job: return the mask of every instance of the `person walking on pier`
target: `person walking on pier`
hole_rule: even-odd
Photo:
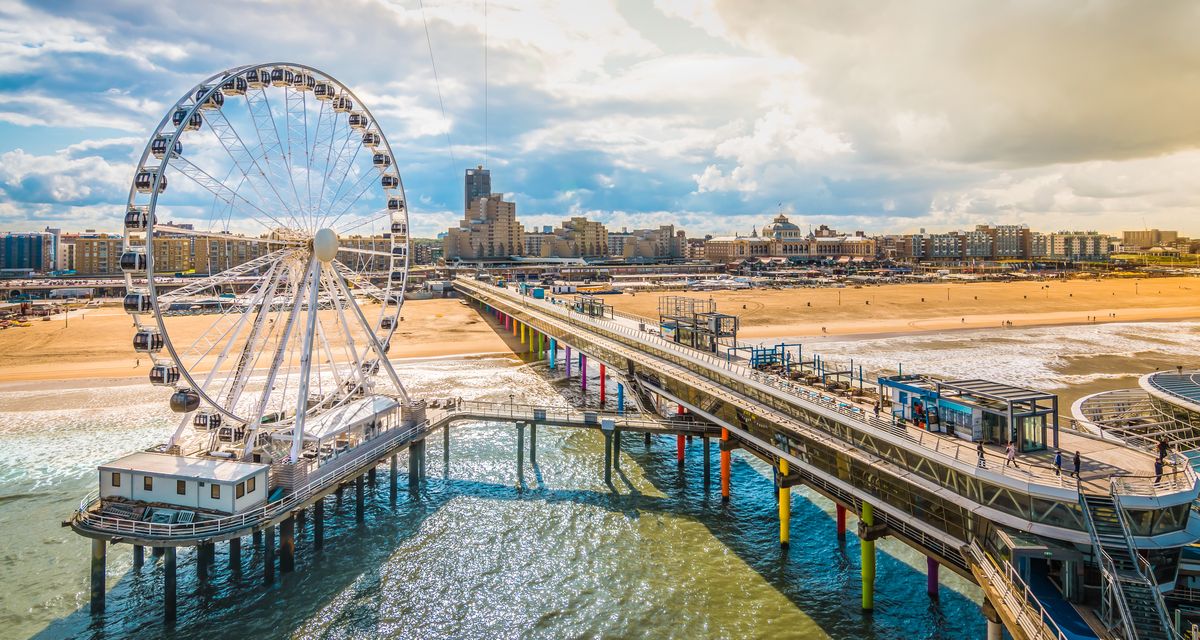
[[[1161,457],[1155,460],[1154,467],[1155,474],[1154,483],[1156,484],[1160,482],[1162,477],[1163,471],[1163,460]]]
[[[880,415],[881,408],[880,406],[880,402],[877,401],[874,405],[873,410],[875,418],[878,419]]]
[[[1061,475],[1062,465],[1062,456],[1060,450],[1056,450],[1055,455],[1053,461],[1054,469],[1056,477]]]
[[[1005,467],[1009,466],[1010,464],[1014,467],[1020,469],[1019,464],[1016,462],[1015,457],[1016,453],[1013,445],[1010,441],[1006,448],[1006,460]]]
[[[981,468],[986,468],[985,450],[982,442],[977,443],[978,466]]]
[[[1158,443],[1158,456],[1159,460],[1164,460],[1168,452],[1168,442],[1165,436],[1160,439]]]
[[[1073,459],[1074,477],[1079,478],[1080,476],[1081,459],[1078,451],[1075,451]]]

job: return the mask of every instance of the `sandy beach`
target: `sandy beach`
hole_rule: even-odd
[[[752,338],[898,334],[995,327],[1009,320],[1015,326],[1060,325],[1102,322],[1161,321],[1200,319],[1200,278],[1165,278],[1149,280],[1118,280],[1027,283],[912,284],[833,289],[752,290],[685,294],[715,300],[720,311],[741,315],[741,337]],[[139,356],[131,348],[133,329],[130,318],[115,305],[73,312],[69,324],[60,316],[49,321],[33,321],[30,327],[0,330],[0,382],[44,381],[68,379],[144,377],[149,362],[143,355],[140,367],[134,367]],[[512,352],[512,337],[500,333],[474,310],[453,299],[406,301],[391,353],[393,359]],[[657,315],[658,294],[606,296],[605,300],[620,310],[653,318]],[[171,319],[180,326],[180,338],[189,338],[212,323],[211,315]]]
[[[739,336],[749,338],[891,334],[998,327],[1009,321],[1014,326],[1036,326],[1120,322],[1189,320],[1200,319],[1200,278],[1161,278],[1134,280],[1117,279],[1052,282],[1003,282],[915,284],[813,289],[720,291],[708,293],[691,292],[676,294],[716,300],[718,311],[741,316]],[[658,293],[605,297],[617,310],[657,319]]]

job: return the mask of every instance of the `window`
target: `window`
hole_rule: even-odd
[[[182,480],[177,480],[177,484],[176,489],[178,495],[186,495],[186,481]]]
[[[246,480],[246,493],[253,493],[255,490],[256,477],[251,477]]]
[[[235,492],[235,499],[241,499],[245,494],[245,483],[241,482],[236,485]]]
[[[145,491],[153,491],[153,478],[149,476],[144,476],[143,481],[143,487]]]
[[[210,485],[210,494],[212,499],[220,499],[221,495],[221,488],[219,484],[214,483]]]
[[[121,487],[121,474],[118,472],[113,472],[111,475],[111,483],[112,487]]]

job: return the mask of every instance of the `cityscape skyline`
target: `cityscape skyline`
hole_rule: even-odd
[[[1151,10],[1105,2],[1076,13],[1065,7],[972,5],[971,9],[940,17],[935,2],[838,11],[818,4],[729,4],[721,2],[590,3],[584,8],[547,3],[492,2],[487,24],[488,82],[484,85],[482,5],[439,4],[399,7],[364,0],[346,5],[316,2],[297,7],[287,29],[262,32],[263,7],[215,3],[197,20],[175,21],[170,7],[11,4],[0,13],[4,27],[0,103],[0,228],[34,231],[48,226],[116,227],[150,123],[203,74],[246,61],[293,58],[328,68],[360,93],[392,140],[409,195],[414,235],[431,236],[453,225],[462,212],[461,171],[486,162],[532,228],[580,215],[614,228],[650,228],[669,223],[695,234],[730,235],[780,211],[809,224],[895,233],[1013,223],[1035,226],[1050,215],[1063,227],[1115,233],[1130,227],[1173,228],[1200,236],[1200,189],[1188,179],[1200,162],[1199,140],[1184,116],[1200,103],[1195,91],[1170,79],[1200,56],[1200,48],[1179,31],[1189,21],[1183,4],[1163,3]],[[354,45],[314,54],[309,44],[333,34],[353,34]],[[912,29],[871,30],[889,21],[912,25]],[[931,37],[930,29],[954,30],[960,39]],[[386,64],[369,53],[388,50]]]

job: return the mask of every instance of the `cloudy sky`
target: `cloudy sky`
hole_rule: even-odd
[[[750,230],[783,209],[799,222],[873,231],[942,230],[989,222],[1026,223],[1036,229],[1080,228],[1107,231],[1154,226],[1200,233],[1200,2],[921,1],[836,2],[789,0],[488,0],[486,9],[487,161],[495,189],[514,197],[525,225],[553,224],[569,215],[589,215],[614,228],[676,223],[694,235]],[[463,169],[485,161],[485,8],[482,0],[408,0],[125,2],[0,0],[0,229],[29,230],[48,226],[117,230],[135,163],[153,128],[175,99],[208,75],[241,64],[288,59],[321,68],[353,88],[375,114],[397,154],[417,235],[431,236],[460,217]]]

